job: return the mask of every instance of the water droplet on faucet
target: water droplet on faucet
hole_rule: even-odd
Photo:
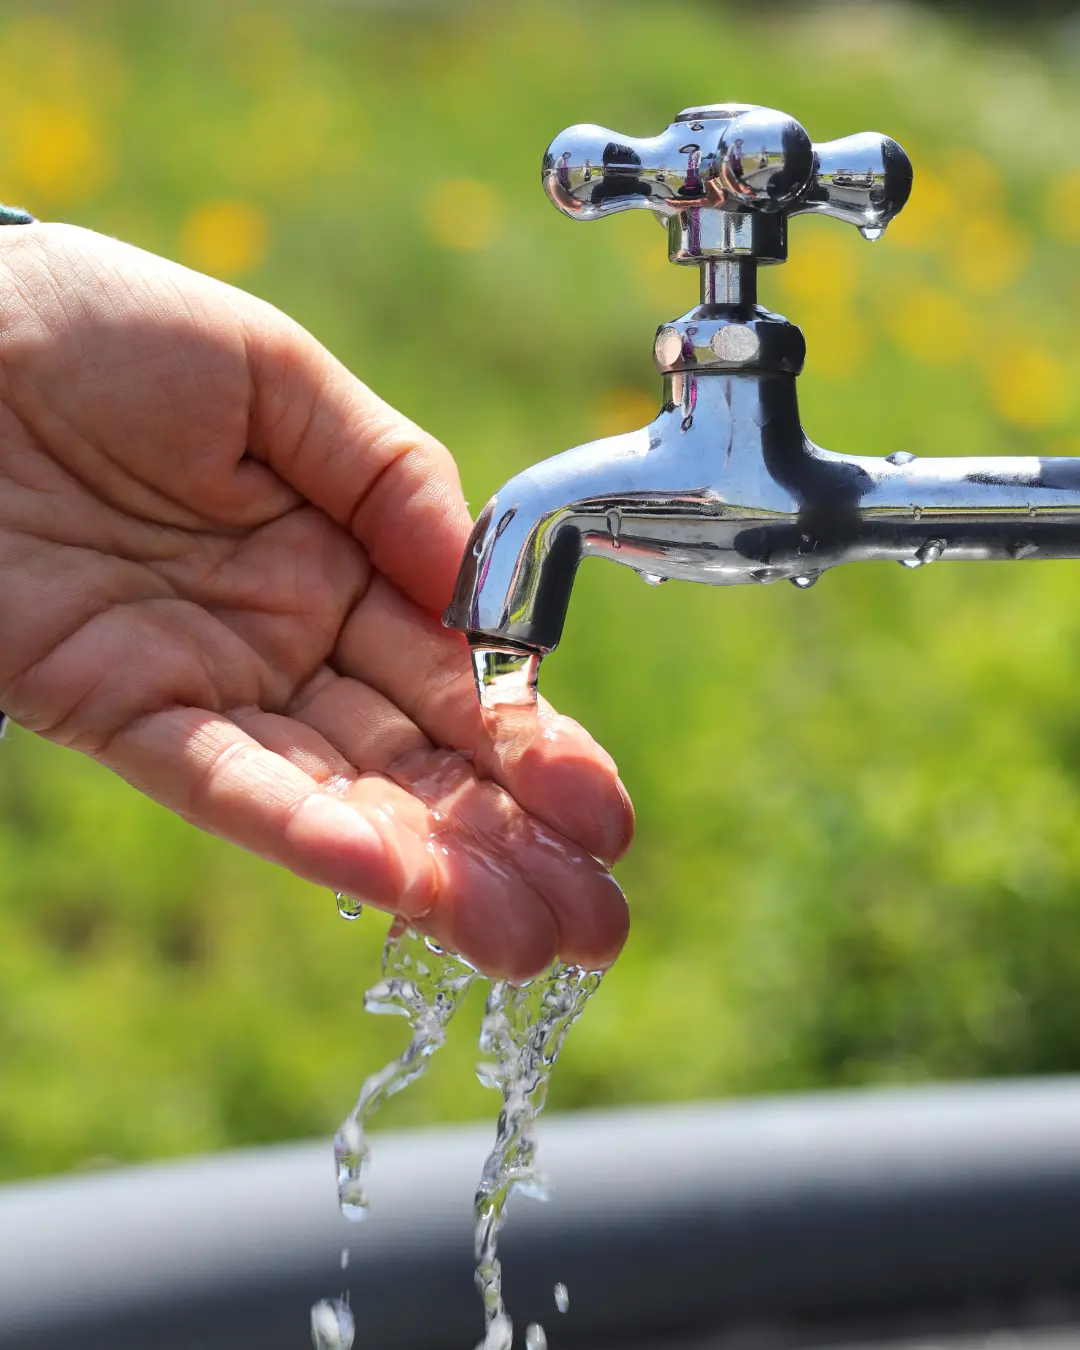
[[[916,457],[912,452],[902,450],[898,450],[887,456],[886,457],[886,462],[898,466],[903,466],[912,463]]]
[[[790,578],[793,585],[802,590],[808,589],[815,585],[819,579],[820,574],[815,572],[796,576]]]
[[[881,239],[885,231],[884,226],[874,225],[865,225],[858,228],[863,238],[870,242],[875,242]]]
[[[940,539],[930,539],[916,551],[913,557],[900,560],[902,566],[912,570],[927,565],[936,561],[941,557],[947,546],[947,541]]]
[[[660,586],[666,582],[668,578],[654,573],[642,571],[639,574],[645,582],[651,586]]]

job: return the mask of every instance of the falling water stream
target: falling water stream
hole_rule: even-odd
[[[499,980],[491,983],[480,1033],[479,1081],[503,1095],[495,1143],[485,1163],[475,1197],[475,1278],[484,1308],[485,1336],[477,1350],[511,1350],[514,1327],[504,1305],[498,1243],[510,1196],[516,1192],[546,1199],[547,1184],[536,1166],[536,1120],[545,1103],[552,1071],[567,1035],[601,980],[601,974],[557,963],[543,975],[521,985]],[[446,1038],[446,1029],[478,975],[469,964],[395,920],[388,934],[382,961],[383,979],[364,996],[368,1012],[404,1015],[412,1033],[403,1054],[364,1081],[356,1105],[335,1136],[339,1202],[343,1215],[361,1220],[367,1212],[366,1175],[371,1153],[365,1126],[382,1102],[420,1077]],[[481,703],[492,719],[503,709],[535,709],[539,655],[521,650],[478,648],[473,652],[475,678]],[[354,1336],[354,1321],[347,1300],[323,1300],[312,1308],[312,1341],[317,1350],[350,1350]],[[544,1328],[533,1322],[525,1333],[526,1350],[547,1350]],[[349,920],[358,917],[362,907],[344,895],[336,896],[340,914]],[[566,1287],[555,1287],[555,1304],[561,1313],[569,1308]]]

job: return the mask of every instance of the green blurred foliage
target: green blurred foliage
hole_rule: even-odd
[[[0,198],[118,235],[242,283],[297,316],[366,380],[452,446],[475,506],[519,467],[584,439],[645,421],[659,391],[649,357],[654,326],[692,304],[694,277],[667,266],[661,232],[636,213],[581,230],[551,211],[538,187],[539,152],[562,126],[585,119],[649,135],[690,102],[742,98],[793,111],[820,140],[875,126],[900,138],[917,163],[914,200],[883,242],[869,249],[847,226],[808,217],[793,222],[791,264],[762,277],[763,301],[804,325],[811,354],[800,387],[806,427],[829,447],[869,453],[1080,453],[1080,98],[1074,52],[1036,32],[1004,45],[965,22],[891,4],[772,8],[555,4],[378,9],[346,4],[123,3],[0,6],[0,71],[6,91]],[[634,912],[633,938],[570,1041],[552,1095],[561,1107],[842,1084],[1080,1070],[1080,572],[1072,565],[840,569],[814,589],[643,588],[633,573],[592,563],[581,571],[564,646],[544,667],[545,691],[597,733],[614,752],[639,808],[639,842],[619,873]],[[0,756],[0,1176],[17,1175],[332,1131],[363,1076],[401,1044],[401,1025],[362,1015],[385,927],[374,915],[345,926],[329,897],[184,826],[88,762],[15,731]],[[473,1080],[476,1003],[425,1082],[392,1103],[387,1124],[491,1114],[495,1103]]]

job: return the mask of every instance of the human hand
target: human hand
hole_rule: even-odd
[[[247,294],[110,239],[64,225],[30,225],[0,229],[0,706],[23,726],[90,755],[187,819],[315,882],[393,912],[494,975],[527,978],[556,957],[593,968],[613,961],[626,936],[626,903],[606,867],[629,847],[633,813],[612,761],[577,725],[548,711],[493,736],[475,699],[467,644],[440,624],[470,525],[454,462],[444,448],[381,401],[286,316]]]

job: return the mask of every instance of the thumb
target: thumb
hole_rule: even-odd
[[[424,608],[438,612],[448,603],[471,524],[455,462],[446,448],[372,392],[306,331],[269,306],[255,302],[244,317],[252,385],[249,450],[310,501],[324,510],[364,545],[375,567]]]

